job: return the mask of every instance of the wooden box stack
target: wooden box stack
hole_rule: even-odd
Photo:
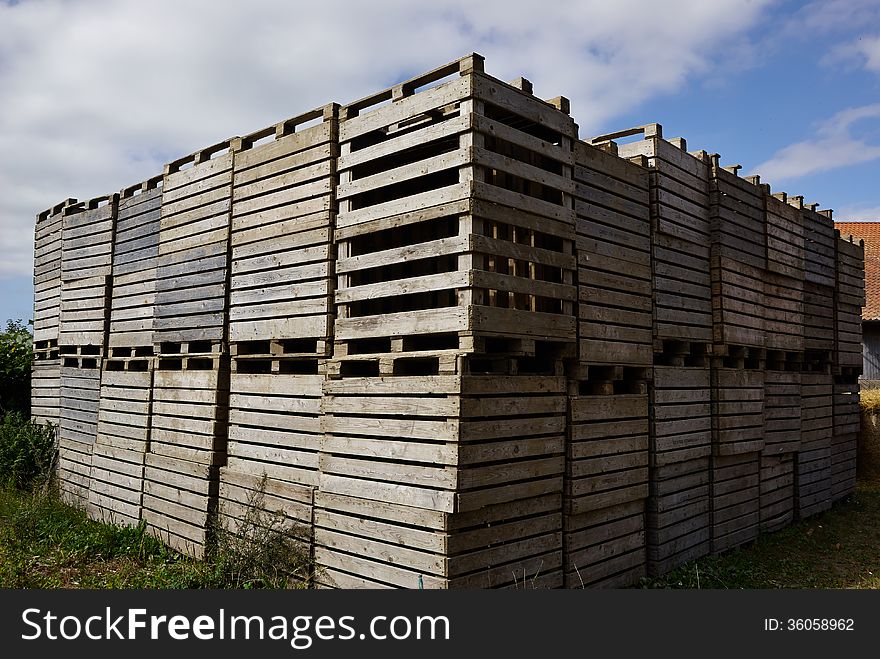
[[[150,418],[153,387],[153,357],[142,355],[129,357],[111,357],[104,360],[98,413],[97,436],[92,453],[88,510],[93,518],[118,524],[138,524],[142,517],[142,499],[144,483],[144,463],[149,444]]]
[[[294,352],[325,356],[329,347],[332,331],[333,243],[335,157],[337,150],[337,106],[330,105],[241,138],[234,153],[231,244],[232,252],[229,323],[229,341],[233,346],[242,342],[298,340],[303,344]],[[323,120],[316,125],[303,127],[316,119]]]
[[[96,441],[93,448],[88,510],[94,518],[125,524],[137,524],[141,519],[145,456],[148,450],[154,367],[153,316],[155,306],[162,186],[162,176],[123,189],[119,197],[112,255],[112,269],[109,309],[108,355],[103,361]]]
[[[775,531],[792,522],[794,507],[794,468],[795,458],[801,442],[801,379],[800,364],[786,359],[787,353],[768,351],[767,366],[764,376],[764,425],[763,429],[764,445],[760,460],[761,477],[760,498],[761,531]]]
[[[804,223],[805,245],[804,321],[804,349],[809,353],[807,361],[812,363],[812,368],[823,368],[830,366],[835,343],[834,336],[834,289],[836,278],[835,257],[837,240],[832,220],[826,212],[817,212],[814,205],[804,206],[802,196],[788,198],[801,211]]]
[[[829,213],[760,183],[702,151],[688,153],[683,139],[665,140],[657,123],[580,142],[565,97],[540,101],[525,78],[506,83],[484,74],[482,57],[474,54],[342,107],[333,103],[169,163],[163,176],[81,204],[69,199],[36,217],[33,417],[59,421],[59,481],[64,497],[106,522],[146,523],[151,532],[185,553],[201,557],[217,529],[248,533],[247,525],[270,525],[304,542],[315,561],[314,583],[326,587],[616,587],[668,571],[691,559],[735,547],[824,509],[854,491],[864,247],[835,234]]]
[[[567,113],[532,96],[529,82],[521,79],[509,85],[482,74],[482,58],[471,56],[341,109],[337,231],[338,251],[334,353],[324,397],[325,432],[315,513],[316,555],[336,584],[371,583],[452,587],[512,585],[533,580],[549,585],[562,585],[561,494],[564,468],[566,401],[560,356],[573,353],[576,341],[575,220],[571,202],[572,141],[577,130]],[[371,523],[386,531],[381,538],[367,536],[352,513],[366,496],[378,500]],[[396,550],[412,557],[409,568],[393,564]],[[567,111],[564,98],[554,103]]]
[[[145,457],[143,515],[151,532],[185,553],[201,556],[208,539],[209,523],[216,511],[219,488],[219,468],[226,461],[229,385],[229,358],[227,346],[229,242],[233,168],[235,140],[227,140],[166,165],[162,186],[153,341],[157,356],[152,397],[149,449]]]
[[[106,349],[108,295],[112,265],[112,251],[118,196],[114,194],[66,206],[62,220],[61,303],[58,341],[61,365],[58,474],[60,488],[66,500],[84,506],[88,503],[92,450],[96,439],[100,390],[101,361]]]
[[[531,95],[529,82],[520,79],[515,87],[482,74],[482,58],[474,55],[341,109],[337,230],[335,237],[338,244],[334,365],[342,375],[383,375],[416,369],[436,373],[453,373],[458,354],[528,355],[574,347],[576,328],[573,306],[576,298],[571,166],[575,125],[567,114]],[[459,77],[421,92],[416,90],[451,75]],[[392,105],[372,107],[389,99]]]
[[[227,291],[233,151],[232,141],[225,141],[166,165],[163,183],[159,241],[154,329],[154,342],[160,345],[160,354],[180,354],[179,346],[161,346],[165,343],[210,342],[215,345],[226,339]]]
[[[565,586],[570,587],[628,585],[646,575],[647,558],[646,554],[645,501],[648,495],[648,418],[649,400],[646,381],[601,379],[623,373],[603,373],[597,366],[597,376],[588,380],[571,382],[569,432],[564,509],[565,535]]]
[[[833,414],[833,436],[831,444],[831,501],[838,501],[854,493],[856,485],[856,461],[858,438],[860,426],[859,386],[856,378],[839,378],[834,385]]]
[[[320,414],[323,382],[323,360],[279,357],[269,359],[234,357],[230,384],[227,464],[220,469],[220,519],[228,530],[237,532],[250,516],[271,519],[280,512],[285,518],[274,521],[301,535],[308,532],[312,516],[312,490],[318,486],[318,457],[322,439]]]
[[[647,505],[648,545],[648,568],[652,575],[662,574],[688,561],[709,553],[711,537],[710,496],[710,460],[712,452],[711,372],[706,358],[677,357],[666,358],[669,363],[655,366],[651,390],[650,489]]]
[[[576,142],[574,171],[578,269],[578,357],[570,375],[568,442],[563,510],[564,516],[565,583],[567,587],[612,586],[633,583],[646,574],[645,501],[648,494],[648,382],[653,363],[651,257],[649,173],[641,156],[637,165],[617,157],[615,142],[606,142],[601,148]]]
[[[118,205],[116,231],[113,246],[113,260],[108,343],[111,356],[130,357],[130,350],[134,348],[148,348],[151,356],[153,345],[153,316],[156,304],[156,295],[159,237],[162,196],[162,177],[158,176],[125,189],[120,194]]]
[[[64,207],[76,203],[76,199],[69,199],[37,215],[35,227],[34,272],[34,313],[33,336],[34,363],[32,368],[31,415],[37,423],[49,422],[57,426],[59,421],[60,387],[60,363],[58,346],[61,296],[62,226]]]
[[[204,550],[210,529],[208,522],[216,512],[219,484],[219,467],[225,461],[228,408],[229,372],[220,354],[209,356],[160,357],[153,376],[153,384],[149,448],[145,458],[143,506],[143,517],[152,533],[183,553],[199,557]]]
[[[804,352],[804,299],[805,247],[803,214],[789,203],[785,193],[769,195],[769,186],[763,185],[765,209],[765,237],[767,249],[767,269],[763,276],[764,284],[765,320],[765,345],[768,350],[796,353]]]
[[[712,395],[713,455],[711,463],[712,528],[712,551],[718,553],[756,538],[759,530],[760,491],[760,454],[764,447],[764,362],[751,356],[745,348],[743,357],[716,358],[712,370]]]
[[[561,495],[564,465],[566,413],[565,378],[556,375],[522,374],[514,375],[352,377],[327,381],[324,402],[325,436],[321,454],[320,488],[316,495],[315,520],[316,560],[325,567],[324,584],[342,587],[496,587],[528,584],[554,588],[562,585],[562,530]]]
[[[836,245],[836,270],[834,332],[835,341],[834,352],[835,374],[851,379],[860,375],[863,361],[861,339],[861,310],[865,303],[864,260],[864,245],[843,237],[838,234]]]
[[[287,518],[284,522],[301,533],[311,525],[312,490],[318,485],[318,452],[321,444],[320,409],[326,357],[332,344],[334,265],[335,169],[338,146],[337,106],[331,104],[242,138],[234,154],[232,222],[232,257],[229,337],[233,363],[230,388],[230,422],[227,466],[221,468],[220,514],[228,529],[240,528],[249,514],[283,512]]]
[[[61,357],[60,378],[60,409],[59,413],[57,475],[62,498],[71,505],[85,506],[88,502],[89,494],[92,451],[97,435],[98,410],[100,393],[101,358],[99,354],[89,354],[87,350],[84,354],[66,354]]]
[[[801,406],[802,422],[801,444],[798,452],[795,476],[796,490],[795,495],[796,513],[799,518],[805,518],[828,509],[831,504],[831,449],[833,437],[833,378],[829,372],[803,372],[801,384]]]
[[[834,416],[834,428],[831,463],[832,477],[832,499],[836,501],[854,493],[856,478],[856,457],[860,420],[858,376],[862,373],[861,320],[861,309],[865,302],[864,259],[864,244],[839,235],[836,244],[835,325],[834,370],[835,377],[833,410]]]
[[[738,346],[761,348],[765,346],[765,323],[764,278],[767,262],[764,203],[764,190],[757,184],[757,178],[744,179],[737,176],[739,165],[727,168],[721,167],[717,154],[712,157],[711,182],[712,261],[711,265],[713,292],[714,344],[721,355],[727,355],[730,347]]]
[[[595,138],[593,144],[643,133],[644,140],[618,145],[618,154],[624,158],[644,156],[650,169],[654,306],[654,340],[661,345],[665,342],[706,345],[712,344],[712,295],[710,273],[709,161],[704,152],[687,153],[684,138],[663,139],[659,123]]]

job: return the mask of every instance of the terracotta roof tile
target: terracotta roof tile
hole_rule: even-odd
[[[856,239],[864,239],[865,253],[865,276],[866,304],[862,312],[862,320],[873,321],[880,320],[880,221],[875,222],[835,222],[835,227],[844,237],[852,235]]]

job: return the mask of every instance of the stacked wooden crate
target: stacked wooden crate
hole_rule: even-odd
[[[832,477],[832,499],[836,501],[853,493],[855,488],[857,443],[860,426],[859,393],[858,378],[862,370],[861,325],[861,309],[865,302],[864,263],[864,245],[853,241],[851,237],[838,236],[836,248],[835,325],[834,371],[835,377],[833,410],[834,416],[834,428],[831,463]]]
[[[806,517],[829,508],[831,503],[831,447],[834,433],[833,416],[833,396],[834,302],[836,238],[832,220],[827,212],[817,212],[815,205],[803,205],[803,197],[789,197],[789,201],[802,213],[805,241],[804,323],[804,372],[802,376],[802,443],[797,455],[796,476],[796,514],[801,517]]]
[[[709,553],[711,528],[709,471],[712,447],[711,398],[711,374],[708,361],[689,360],[686,368],[684,356],[666,358],[667,363],[654,366],[651,405],[650,463],[651,467],[650,494],[648,501],[648,567],[652,575],[662,574],[688,561]]]
[[[805,241],[804,325],[804,349],[810,354],[806,360],[812,363],[812,368],[824,368],[831,364],[834,347],[834,289],[836,278],[835,257],[837,240],[832,220],[827,211],[817,212],[815,205],[803,205],[803,197],[789,197],[789,201],[802,213]]]
[[[759,528],[760,490],[760,456],[764,446],[764,364],[762,360],[751,357],[746,349],[744,357],[717,358],[712,370],[712,398],[713,454],[711,465],[712,518],[712,551],[718,553],[758,537]]]
[[[631,584],[646,574],[645,503],[648,492],[648,382],[653,361],[651,275],[651,229],[649,209],[649,172],[641,165],[618,158],[613,141],[600,148],[577,142],[575,146],[574,180],[578,258],[578,360],[570,375],[568,442],[564,512],[565,584],[570,587]]]
[[[60,387],[60,364],[58,347],[60,312],[62,247],[62,220],[65,206],[76,203],[76,199],[69,199],[37,215],[35,227],[34,262],[34,311],[33,338],[34,361],[32,370],[31,413],[33,419],[39,423],[50,422],[57,426],[59,419]]]
[[[710,274],[709,165],[705,152],[687,153],[684,139],[665,140],[660,125],[652,124],[594,139],[594,144],[641,134],[642,140],[618,145],[617,152],[623,158],[644,157],[649,170],[651,234],[651,284],[652,288],[654,375],[650,391],[651,426],[649,458],[650,496],[647,503],[647,542],[648,572],[657,575],[709,551],[709,460],[711,445],[708,354],[712,339],[712,296]]]
[[[338,254],[334,353],[324,397],[325,436],[320,459],[321,476],[315,511],[316,556],[336,585],[363,583],[393,585],[453,587],[514,584],[523,580],[562,585],[561,494],[563,477],[566,403],[560,356],[573,353],[576,339],[573,185],[570,173],[575,126],[565,112],[532,96],[527,80],[508,85],[482,73],[482,59],[474,55],[341,109],[337,230]],[[372,510],[369,524],[382,531],[381,536],[359,522],[355,510]],[[411,558],[409,567],[394,564],[396,552]],[[371,108],[388,99],[392,105]]]
[[[757,177],[743,179],[737,175],[739,166],[721,167],[718,154],[712,156],[711,179],[711,194],[713,317],[715,352],[723,356],[728,354],[728,347],[744,346],[754,348],[765,348],[766,308],[764,297],[764,275],[767,268],[767,237],[765,229],[764,191],[758,184]]]
[[[854,493],[856,485],[856,462],[858,438],[860,429],[859,386],[857,379],[841,377],[834,383],[833,396],[833,437],[831,443],[831,501],[837,501]]]
[[[142,516],[144,461],[148,449],[154,368],[152,323],[155,304],[160,218],[162,194],[162,176],[126,188],[120,193],[113,249],[113,265],[110,292],[108,345],[109,353],[103,364],[96,441],[93,448],[89,508],[92,517],[119,523],[137,524]]]
[[[861,340],[861,310],[865,302],[864,261],[864,245],[838,235],[836,242],[836,271],[835,293],[834,356],[835,374],[850,378],[857,377],[861,372],[863,358]]]
[[[739,166],[721,167],[718,154],[711,157],[711,194],[713,317],[714,339],[713,358],[713,455],[711,467],[712,513],[712,550],[717,553],[753,539],[758,536],[760,513],[760,458],[764,445],[764,376],[767,316],[764,290],[767,265],[767,237],[765,214],[765,191],[759,184],[757,177],[745,179],[738,176]]]
[[[712,342],[712,296],[709,272],[710,246],[709,187],[709,162],[705,152],[687,153],[685,140],[681,138],[667,140],[662,138],[662,128],[658,123],[595,138],[593,144],[642,133],[645,139],[617,146],[619,155],[624,158],[644,156],[650,169],[654,303],[654,341],[660,343],[695,343],[695,352]]]
[[[234,143],[226,141],[166,165],[162,188],[153,337],[157,362],[154,377],[149,448],[145,458],[143,516],[152,532],[182,551],[197,556],[203,552],[209,531],[209,520],[216,511],[219,483],[219,467],[225,462],[228,411],[229,359],[226,346],[230,216]]]
[[[794,510],[794,471],[796,454],[800,447],[801,425],[800,385],[804,346],[804,283],[805,261],[804,226],[802,213],[789,203],[786,193],[770,194],[770,186],[762,185],[764,192],[767,269],[764,276],[766,369],[765,384],[764,448],[761,454],[761,512],[761,531],[774,531],[792,522]]]
[[[337,106],[331,104],[242,138],[234,156],[231,247],[232,251],[229,334],[233,365],[230,388],[230,421],[227,465],[220,470],[221,516],[229,528],[242,525],[249,511],[284,512],[288,522],[302,528],[311,524],[312,489],[318,485],[318,453],[321,442],[319,417],[325,361],[332,342],[334,263],[333,230],[335,215],[335,160],[338,149]]]
[[[765,206],[766,271],[764,275],[765,348],[786,353],[800,353],[804,351],[804,298],[805,252],[804,222],[802,213],[790,204],[785,193],[770,195],[769,186],[765,185],[763,198]]]
[[[764,423],[763,428],[764,448],[761,453],[760,464],[760,518],[762,531],[775,531],[792,522],[794,507],[794,467],[801,440],[801,365],[786,353],[779,351],[768,351],[764,383]]]
[[[160,221],[162,198],[162,177],[158,176],[127,188],[120,193],[117,215],[117,224],[113,248],[113,263],[108,341],[111,356],[128,357],[131,348],[149,348],[152,355],[153,341],[153,316],[156,303],[156,288]]]
[[[327,381],[324,404],[326,434],[321,456],[321,488],[316,494],[315,525],[317,562],[324,567],[323,582],[340,587],[367,586],[434,587],[448,588],[512,586],[525,584],[556,588],[562,585],[561,496],[564,463],[566,412],[565,379],[558,375],[520,375],[345,378]]]
[[[144,463],[149,444],[150,415],[153,380],[153,357],[145,355],[127,357],[111,357],[104,360],[98,413],[97,436],[92,452],[88,509],[92,518],[119,524],[138,524],[142,516],[142,499],[144,483]]]
[[[798,452],[795,476],[795,512],[801,519],[828,509],[831,504],[831,453],[833,430],[833,378],[829,372],[802,372],[801,391],[801,407],[802,421],[801,444]]]
[[[101,361],[106,349],[108,293],[112,266],[112,250],[118,195],[114,194],[66,206],[62,221],[61,303],[59,333],[59,349],[61,364],[58,474],[61,491],[67,500],[84,506],[88,503],[92,450],[96,439],[100,390]]]

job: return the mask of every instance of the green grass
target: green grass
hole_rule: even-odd
[[[688,564],[661,578],[645,580],[641,586],[651,588],[702,588],[725,589],[756,588],[880,588],[880,482],[860,483],[855,494],[823,514],[796,523],[778,532],[761,536],[751,545],[717,556],[710,556]]]
[[[283,588],[303,585],[289,575],[306,570],[308,558],[265,526],[265,519],[256,519],[248,543],[227,536],[208,560],[198,561],[182,556],[146,533],[143,527],[118,527],[89,520],[83,511],[65,505],[52,495],[27,493],[0,488],[0,588]],[[880,588],[880,483],[861,484],[856,494],[825,513],[760,538],[750,546],[690,563],[663,578],[643,581],[643,588]]]
[[[217,549],[204,562],[190,559],[168,548],[147,533],[144,527],[122,527],[89,520],[84,511],[66,505],[51,494],[30,493],[3,487],[0,491],[0,588],[279,588],[302,586],[302,582],[290,576],[306,571],[308,558],[293,544],[275,535],[273,541],[243,545],[236,538],[222,535]]]

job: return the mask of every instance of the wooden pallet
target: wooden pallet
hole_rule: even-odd
[[[315,512],[316,560],[319,566],[318,578],[323,586],[342,588],[436,588],[561,587],[562,553],[560,549],[560,496],[551,494],[529,500],[497,504],[475,511],[451,515],[415,507],[317,491]]]
[[[855,243],[840,236],[837,241],[836,264],[836,273],[834,331],[835,344],[834,349],[835,366],[839,369],[855,369],[860,374],[862,367],[862,335],[861,310],[865,303],[864,254],[864,247],[862,243]]]
[[[596,587],[620,587],[632,585],[646,575],[645,501],[648,495],[649,398],[646,381],[607,381],[595,379],[570,383],[568,431],[569,435],[563,507],[563,540],[565,563],[565,588]],[[635,393],[614,393],[615,383],[621,391],[627,389]]]
[[[794,519],[795,468],[796,456],[790,453],[771,455],[762,454],[760,458],[760,532],[773,532],[788,526]]]
[[[802,213],[804,222],[805,238],[805,280],[813,284],[833,288],[835,284],[835,255],[837,239],[830,211],[816,211],[816,204],[804,205],[802,197],[789,197],[789,202],[794,204]]]
[[[652,413],[650,443],[649,497],[647,505],[648,572],[652,575],[663,574],[686,562],[709,553],[711,536],[709,467],[712,450],[711,379],[709,366],[683,368],[679,366],[655,366],[653,383],[650,388]]]
[[[712,154],[710,198],[713,255],[748,266],[757,271],[767,270],[767,241],[765,210],[765,190],[761,185],[758,177],[738,177],[739,166],[721,167],[719,154]]]
[[[801,395],[802,403],[802,424],[801,447],[797,455],[796,474],[795,508],[797,516],[802,519],[828,509],[831,504],[831,452],[833,433],[833,383],[831,374],[821,373],[802,373]]]
[[[35,361],[31,371],[31,417],[35,423],[51,423],[57,427],[59,423],[60,405],[61,367],[60,359],[46,359]]]
[[[226,141],[166,165],[163,183],[153,331],[155,342],[173,342],[206,340],[215,341],[223,340],[225,335],[232,177],[234,141]]]
[[[300,534],[311,527],[311,491],[319,485],[318,458],[322,440],[320,416],[323,374],[301,374],[276,371],[267,373],[242,372],[240,368],[230,378],[229,427],[226,465],[220,471],[221,522],[234,531],[247,524],[254,516],[273,517],[277,511],[285,516],[279,523],[295,526]],[[260,481],[264,474],[266,479],[261,494]],[[246,505],[252,499],[254,506]]]
[[[145,458],[143,516],[151,532],[179,550],[194,556],[201,556],[207,540],[209,520],[216,511],[219,485],[219,468],[226,459],[229,376],[226,358],[220,355],[215,357],[169,358],[159,357],[154,377],[153,399],[150,421],[150,446]]]
[[[834,331],[834,289],[828,286],[817,284],[807,280],[804,284],[804,349],[808,351],[827,351],[829,361],[835,344]]]
[[[833,501],[838,501],[854,493],[856,484],[856,463],[858,440],[861,429],[859,398],[859,386],[856,378],[851,378],[849,382],[839,382],[847,378],[837,378],[838,382],[834,384],[833,402],[834,426],[831,448],[831,497]]]
[[[58,450],[57,475],[62,498],[70,504],[85,507],[89,497],[92,449],[96,439],[101,376],[100,359],[92,359],[85,364],[67,365],[69,359],[63,359],[60,369],[60,405],[58,435]]]
[[[35,226],[34,255],[34,315],[33,334],[35,344],[47,341],[57,341],[59,329],[61,289],[62,235],[63,214],[66,207],[76,203],[76,199],[69,199],[37,215]]]
[[[654,305],[654,339],[660,341],[678,341],[708,344],[712,342],[711,284],[709,270],[710,235],[709,200],[709,159],[705,152],[687,153],[685,140],[680,138],[668,140],[662,138],[662,128],[658,123],[643,126],[595,138],[592,143],[599,144],[640,134],[645,139],[617,146],[618,153],[622,158],[645,157],[651,173],[650,179]]]
[[[582,364],[608,363],[628,366],[647,367],[652,364],[652,335],[651,232],[648,170],[596,147],[576,142],[574,174],[578,264],[578,357]]]
[[[153,318],[156,300],[156,280],[163,179],[159,176],[122,190],[118,204],[116,229],[113,247],[113,269],[111,283],[109,339],[110,348],[153,346]]]
[[[646,526],[645,503],[643,499],[583,513],[571,519],[563,539],[566,559],[565,588],[619,588],[632,586],[647,574]]]
[[[84,344],[103,345],[106,328],[110,275],[112,267],[112,249],[118,200],[118,195],[114,194],[74,204],[65,207],[62,222],[62,242],[59,344],[63,346]]]
[[[765,211],[765,238],[767,250],[767,272],[797,281],[804,281],[806,255],[804,221],[803,215],[798,208],[789,203],[787,194],[783,192],[770,195],[770,187],[763,184]]]
[[[711,467],[712,553],[719,553],[740,546],[757,538],[760,524],[760,452],[726,455],[712,455]]]
[[[564,111],[533,96],[526,80],[510,86],[482,73],[482,58],[474,55],[341,108],[337,231],[338,245],[335,336],[338,343],[364,339],[467,332],[483,335],[516,337],[573,344],[576,335],[575,302],[574,212],[571,207],[574,123]],[[421,91],[415,90],[458,73],[454,79]],[[392,98],[394,104],[373,107]],[[564,98],[555,103],[565,109]]]
[[[321,454],[320,488],[316,506],[316,559],[337,585],[378,582],[387,586],[416,587],[420,574],[425,587],[476,587],[512,585],[536,566],[540,583],[562,586],[560,493],[563,475],[565,428],[565,385],[562,377],[521,375],[505,377],[424,377],[352,378],[326,381],[324,403],[325,436]],[[376,508],[370,515],[388,531],[388,537],[364,537],[353,521],[335,517],[331,526],[320,500],[330,494],[348,505]],[[411,558],[407,569],[391,564],[396,551]],[[421,537],[428,545],[407,551],[409,534]],[[404,535],[404,529],[394,530],[405,517],[414,528]],[[443,550],[443,534],[438,531],[449,531],[450,548]]]
[[[727,456],[762,452],[765,446],[764,429],[764,371],[759,368],[730,368],[720,365],[712,368],[712,421],[713,453],[717,456]]]
[[[795,279],[768,271],[763,276],[764,346],[769,350],[801,352],[805,349],[804,329],[805,313],[803,279]]]
[[[88,511],[92,518],[112,523],[136,525],[141,520],[145,457],[149,444],[150,415],[153,391],[153,359],[142,357],[143,369],[134,371],[126,361],[111,358],[104,361],[98,412],[97,435],[92,455]]]
[[[277,339],[315,339],[325,344],[332,335],[334,264],[333,232],[335,213],[335,167],[338,150],[337,105],[331,104],[242,138],[234,155],[232,215],[232,261],[229,335],[232,342]],[[315,126],[303,127],[316,119],[323,120]]]

